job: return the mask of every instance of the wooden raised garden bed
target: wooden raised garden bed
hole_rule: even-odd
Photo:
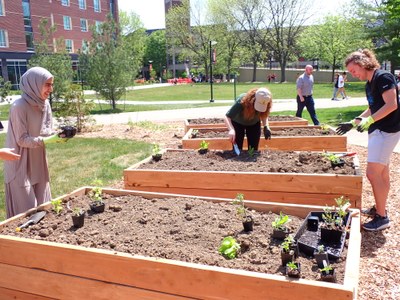
[[[285,299],[293,299],[293,295],[301,295],[301,299],[317,300],[321,299],[330,300],[356,299],[359,273],[360,243],[360,219],[356,210],[352,210],[353,216],[349,236],[343,283],[329,283],[303,279],[292,280],[280,275],[211,266],[174,260],[148,257],[108,250],[44,241],[39,237],[33,239],[7,235],[0,235],[0,273],[0,289],[1,299],[153,299],[268,299],[272,300]],[[262,212],[283,213],[305,218],[310,211],[323,209],[322,207],[246,201],[246,207]],[[149,199],[179,197],[180,201],[184,201],[185,196],[121,190],[103,189],[105,193],[118,196],[133,194]],[[37,210],[32,209],[26,213],[0,223],[0,232],[9,223],[15,220],[26,220],[26,217]],[[74,191],[71,195],[79,196],[87,193],[91,187],[85,187]],[[215,198],[196,198],[216,202],[225,202],[231,200]],[[51,203],[46,203],[38,207],[38,210],[50,209]],[[103,221],[99,221],[98,230],[103,228]]]
[[[161,162],[171,153],[179,156],[174,161],[174,169],[160,169],[156,163],[149,157],[129,168],[124,170],[124,183],[125,189],[143,190],[157,192],[229,198],[234,198],[237,193],[244,193],[247,199],[264,201],[316,205],[334,205],[334,199],[343,195],[350,199],[352,207],[361,208],[362,190],[362,177],[357,156],[349,158],[354,165],[353,174],[349,175],[335,174],[318,174],[314,172],[302,173],[287,172],[277,169],[273,172],[268,172],[268,156],[265,162],[260,160],[254,165],[246,165],[247,171],[222,171],[223,167],[216,167],[216,163],[224,165],[231,163],[236,164],[235,158],[228,158],[224,160],[206,157],[199,155],[194,157],[186,158],[182,153],[192,153],[196,155],[198,151],[188,150],[171,150],[166,151]],[[211,169],[207,171],[198,167],[191,170],[194,161],[199,162],[204,158]],[[261,166],[262,170],[254,171],[256,165]]]
[[[321,132],[321,126],[297,126],[295,127],[271,127],[272,137],[270,140],[265,140],[263,136],[260,138],[259,150],[269,148],[269,149],[309,151],[335,151],[339,152],[343,151],[347,151],[347,137],[337,135],[333,132],[326,134],[318,133]],[[198,149],[201,142],[204,140],[209,143],[209,149],[220,150],[227,150],[232,149],[232,144],[228,138],[228,132],[225,126],[220,128],[207,128],[189,129],[182,139],[182,145],[183,149]],[[314,131],[314,135],[300,135],[303,130],[304,133]],[[247,138],[245,138],[243,148],[247,150]],[[197,130],[197,137],[193,137],[193,130]],[[293,132],[293,135],[288,135],[284,132]],[[215,136],[213,137],[206,137],[208,136]]]
[[[213,128],[226,127],[226,125],[223,118],[199,118],[197,119],[185,119],[184,122],[185,133],[192,128],[196,129],[201,128]],[[284,127],[295,126],[307,126],[309,122],[305,119],[293,116],[289,116],[273,115],[269,117],[269,126],[280,126]]]

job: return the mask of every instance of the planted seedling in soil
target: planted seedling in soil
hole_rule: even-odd
[[[223,239],[219,248],[219,253],[225,257],[225,258],[230,259],[236,258],[237,255],[240,250],[240,246],[239,244],[232,236],[228,236]]]
[[[193,128],[191,135],[192,138],[196,138],[198,134],[198,130],[194,129]]]
[[[92,202],[90,203],[90,207],[92,211],[97,213],[99,212],[103,212],[105,208],[105,203],[103,202],[102,195],[102,188],[99,186],[103,184],[101,180],[99,180],[95,179],[91,184],[96,185],[88,192],[88,196],[91,198]]]
[[[79,228],[83,226],[84,225],[85,211],[81,208],[77,207],[73,209],[72,219],[73,225],[75,228]]]
[[[322,152],[323,156],[329,160],[331,162],[332,168],[339,167],[340,167],[344,166],[345,162],[342,158],[337,155],[333,153],[326,152]]]
[[[162,157],[161,149],[160,148],[158,144],[154,143],[153,145],[152,152],[152,157],[154,161],[159,161]]]
[[[324,135],[329,134],[330,130],[330,127],[326,124],[322,124],[321,127],[321,133]]]
[[[280,215],[277,217],[275,219],[272,223],[273,231],[272,237],[275,238],[282,240],[286,238],[288,236],[289,232],[287,225],[291,220],[288,215],[286,215],[281,212],[280,211]]]
[[[346,211],[349,205],[349,200],[342,196],[335,199],[337,207],[325,207],[322,216],[323,221],[321,225],[321,240],[328,243],[339,244],[341,240],[342,234],[345,231],[344,220],[347,213]]]
[[[281,255],[282,265],[284,266],[289,262],[293,260],[295,255],[295,251],[293,248],[293,247],[295,244],[295,242],[292,236],[288,235],[284,240],[281,245]]]
[[[240,193],[239,192],[234,200],[233,198],[232,204],[236,205],[236,211],[238,216],[239,216],[242,221],[245,233],[253,230],[253,227],[254,221],[252,216],[248,210],[244,205],[244,194]]]
[[[56,214],[60,214],[63,208],[62,205],[62,199],[54,199],[56,200],[51,200],[52,209]]]
[[[336,278],[335,269],[328,263],[324,263],[324,267],[319,269],[319,270],[321,274],[321,280],[323,281],[332,282],[336,282]]]
[[[325,249],[324,245],[319,245],[317,248],[316,253],[315,251],[314,256],[316,260],[317,264],[319,268],[323,268],[324,266],[324,262],[328,264],[329,264],[328,254]]]
[[[249,157],[253,158],[252,157],[254,156],[255,150],[253,147],[249,146],[248,153]]]
[[[208,152],[209,143],[204,140],[202,141],[201,141],[199,150],[198,151],[200,154],[204,154]]]

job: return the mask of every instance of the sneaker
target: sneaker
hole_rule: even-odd
[[[376,214],[376,208],[374,204],[373,206],[367,209],[362,209],[361,212],[363,215],[366,215],[371,217],[374,217]]]
[[[369,231],[377,231],[382,230],[386,228],[390,227],[390,221],[388,217],[383,217],[377,214],[376,214],[374,218],[369,222],[362,225],[363,229]]]

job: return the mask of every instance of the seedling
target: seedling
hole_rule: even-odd
[[[193,128],[191,135],[192,138],[196,138],[198,133],[198,130],[194,129]]]
[[[231,236],[227,236],[229,237],[226,237],[222,240],[221,245],[218,250],[220,254],[229,259],[231,259],[235,258],[240,250],[240,246],[238,242]]]
[[[240,193],[239,192],[234,200],[233,198],[232,204],[236,205],[236,211],[238,216],[244,221],[250,216],[250,215],[247,208],[244,205],[244,194]]]
[[[200,145],[200,149],[203,150],[208,150],[209,143],[204,140],[202,141],[201,141]]]
[[[77,217],[83,214],[84,212],[84,210],[82,209],[83,208],[77,207],[73,209],[73,215]]]
[[[291,251],[291,246],[293,245],[294,241],[293,237],[289,235],[284,239],[284,240],[281,245],[281,247],[283,251],[283,252],[288,253]]]
[[[63,208],[62,205],[62,199],[54,199],[56,200],[51,200],[52,209],[54,210],[56,214],[60,214]]]
[[[333,268],[330,264],[328,264],[323,267],[324,268],[319,269],[321,273],[322,272],[329,273]]]
[[[289,262],[285,265],[290,269],[288,270],[293,271],[298,269],[298,265],[292,261],[290,262]]]
[[[325,252],[325,248],[324,245],[319,245],[317,248],[317,253],[320,254],[321,254]]]
[[[253,147],[249,146],[248,153],[249,157],[253,157],[254,155],[255,149]]]
[[[154,143],[152,149],[152,154],[155,155],[161,154],[161,152],[160,154],[161,150],[158,144]]]
[[[276,220],[272,222],[272,226],[275,230],[279,230],[284,231],[286,230],[286,224],[290,222],[291,220],[288,215],[286,215],[281,212],[280,211],[280,215],[274,219]]]
[[[103,184],[101,180],[100,180],[97,179],[92,182],[92,185],[96,185],[89,191],[88,195],[93,201],[102,202],[102,196],[101,198],[102,193],[102,189],[100,186]]]
[[[341,162],[341,158],[337,156],[337,155],[333,153],[323,152],[323,156],[333,163],[334,164],[339,164]]]
[[[321,130],[323,134],[328,134],[329,132],[330,127],[326,124],[323,124],[319,127],[321,127]]]

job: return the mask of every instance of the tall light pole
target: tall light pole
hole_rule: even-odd
[[[213,59],[213,55],[212,46],[217,44],[217,42],[215,41],[209,41],[209,45],[210,63],[210,75],[209,79],[210,83],[210,91],[211,93],[210,102],[214,102],[213,95],[213,76],[212,69]]]

